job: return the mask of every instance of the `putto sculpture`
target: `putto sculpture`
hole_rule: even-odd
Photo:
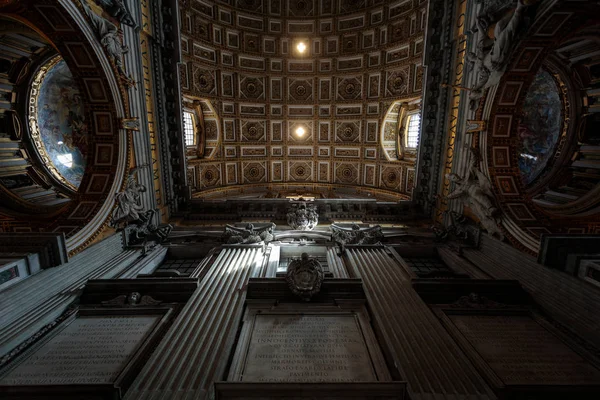
[[[301,258],[291,261],[288,266],[286,277],[287,284],[292,293],[305,301],[309,301],[312,297],[320,292],[321,287],[324,277],[324,273],[321,265],[317,259],[309,258],[308,253],[302,253]]]
[[[307,204],[304,200],[292,205],[293,208],[286,215],[288,224],[293,230],[309,231],[314,229],[318,224],[319,217],[315,206],[311,204]]]
[[[497,216],[499,211],[494,204],[494,195],[489,181],[485,174],[479,170],[477,166],[479,158],[477,153],[471,148],[469,148],[472,156],[466,177],[461,177],[455,173],[447,174],[448,181],[456,183],[454,191],[447,196],[447,199],[460,199],[464,204],[468,205],[480,221],[483,228],[487,230],[489,234],[501,240],[504,238],[502,231],[498,226],[499,222]]]
[[[226,225],[223,237],[224,242],[228,244],[253,244],[262,242],[267,243],[274,240],[274,230],[276,226],[273,222],[263,227],[255,228],[253,223],[248,223],[244,228],[240,228],[230,225]]]

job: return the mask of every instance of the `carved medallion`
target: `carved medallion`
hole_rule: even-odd
[[[305,301],[309,301],[312,297],[320,292],[321,287],[324,277],[323,270],[318,260],[309,258],[307,253],[303,253],[300,259],[293,260],[288,266],[286,278],[289,289],[297,296]]]

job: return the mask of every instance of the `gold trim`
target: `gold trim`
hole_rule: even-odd
[[[454,154],[455,142],[458,132],[459,108],[462,89],[461,84],[462,84],[465,58],[467,47],[467,39],[465,35],[465,26],[466,0],[461,0],[458,6],[458,15],[456,19],[456,29],[455,33],[456,47],[456,56],[454,68],[454,77],[453,77],[450,103],[451,107],[449,115],[448,141],[445,153],[445,157],[443,181],[442,193],[438,197],[439,201],[439,205],[435,211],[435,221],[443,223],[445,212],[448,208],[448,201],[446,197],[450,191],[450,182],[446,176],[452,172],[452,167],[454,159]]]
[[[66,179],[63,176],[54,165],[44,146],[37,120],[38,116],[38,109],[37,105],[40,88],[44,80],[47,73],[61,61],[64,59],[59,54],[47,62],[37,71],[31,84],[31,88],[29,92],[27,116],[30,130],[29,134],[35,149],[39,157],[41,162],[44,166],[53,176],[58,181],[72,191],[77,192],[79,189]]]

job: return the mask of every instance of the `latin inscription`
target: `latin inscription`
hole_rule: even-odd
[[[110,384],[115,381],[144,337],[152,328],[158,317],[148,316],[127,316],[125,317],[79,317],[10,372],[0,381],[0,385],[54,385],[77,384]]]
[[[450,318],[466,338],[506,385],[567,385],[590,384],[600,382],[600,372],[529,316],[465,316],[451,315]]]
[[[352,315],[257,315],[251,338],[242,380],[257,382],[336,382],[373,381],[377,380],[373,370],[369,354],[356,318]]]

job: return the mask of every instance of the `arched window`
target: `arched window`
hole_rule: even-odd
[[[409,116],[409,119],[406,130],[406,148],[416,148],[418,144],[419,139],[420,123],[421,119],[420,114],[416,113]]]
[[[183,123],[185,143],[186,146],[193,146],[195,143],[195,135],[194,120],[195,120],[193,112],[183,111]]]

